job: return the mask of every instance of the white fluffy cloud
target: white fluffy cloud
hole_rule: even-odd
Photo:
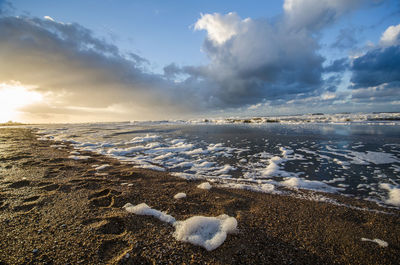
[[[400,24],[396,25],[389,26],[382,35],[380,40],[380,44],[385,47],[389,46],[398,45],[400,44]]]
[[[196,25],[200,23],[207,32],[207,38],[204,43],[203,50],[211,60],[209,65],[202,67],[192,67],[183,70],[190,75],[190,81],[197,80],[206,80],[207,83],[203,82],[203,87],[209,87],[208,94],[211,104],[227,107],[236,107],[241,105],[256,104],[263,101],[296,96],[300,93],[306,95],[314,92],[320,87],[323,58],[317,52],[319,47],[316,39],[306,31],[292,31],[280,20],[273,22],[261,19],[242,19],[236,13],[223,14],[210,14],[204,15],[197,21]],[[219,36],[216,32],[223,33]],[[169,66],[168,70],[174,68]]]
[[[235,13],[231,12],[226,15],[222,15],[217,13],[211,14],[202,14],[200,19],[196,22],[194,28],[197,30],[206,30],[208,33],[208,38],[213,41],[217,44],[222,44],[233,36],[236,35],[242,26],[241,23],[246,23],[246,19],[241,21],[239,16]]]

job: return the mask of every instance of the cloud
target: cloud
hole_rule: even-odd
[[[292,28],[299,29],[318,30],[326,26],[331,24],[337,20],[343,15],[357,8],[361,4],[368,1],[358,0],[334,0],[336,1],[328,0],[285,0],[283,7],[287,22]]]
[[[163,68],[164,74],[165,77],[169,79],[174,78],[179,74],[182,73],[181,68],[174,63],[171,63]]]
[[[384,32],[381,37],[380,41],[380,45],[381,45],[385,47],[389,46],[398,45],[400,44],[400,24],[396,25],[393,25],[388,27]]]
[[[299,94],[309,94],[314,92],[320,87],[323,58],[316,52],[319,47],[317,41],[309,34],[305,32],[289,32],[285,24],[281,22],[271,23],[266,20],[241,19],[237,14],[230,13],[224,16],[219,14],[208,15],[208,21],[214,21],[203,28],[207,29],[207,37],[203,45],[203,50],[210,59],[210,64],[206,66],[181,69],[184,73],[191,75],[191,82],[196,81],[213,88],[210,92],[215,103],[225,107],[235,107],[248,104],[256,104],[264,100],[271,100],[290,97]],[[228,39],[224,38],[224,42],[215,41],[214,24],[219,28],[224,25],[224,21],[230,19],[237,31]],[[218,29],[218,33],[225,31]],[[203,21],[204,16],[198,20]]]
[[[360,30],[354,29],[356,28],[345,28],[341,29],[335,41],[330,47],[335,48],[341,50],[350,48],[354,48],[358,43],[357,38],[357,34]]]
[[[337,105],[342,107],[348,105],[348,100],[350,93],[341,91],[343,92],[325,92],[319,95],[311,97],[295,99],[285,102],[286,105],[290,106],[294,109],[298,110],[303,109],[308,111],[318,109],[325,109],[329,108],[334,111],[337,111]]]
[[[175,65],[168,66],[168,75],[175,74],[184,74],[189,76],[186,80],[186,85],[190,86],[194,84],[200,87],[207,87],[208,105],[224,108],[234,108],[246,105],[251,106],[263,102],[271,105],[280,104],[286,101],[303,99],[309,97],[315,97],[327,91],[332,92],[336,90],[342,79],[337,73],[342,73],[349,68],[349,59],[343,58],[335,61],[327,67],[322,66],[325,59],[319,53],[319,47],[318,31],[336,21],[342,16],[371,1],[363,0],[341,0],[337,1],[319,0],[285,0],[284,5],[284,14],[271,21],[264,19],[243,19],[237,14],[232,12],[225,15],[216,13],[202,15],[195,25],[195,30],[206,30],[207,36],[202,49],[211,61],[208,65],[197,67],[184,67],[180,68]],[[325,79],[321,76],[329,72],[337,74]],[[342,41],[340,45],[349,44]]]
[[[357,58],[353,61],[351,69],[352,71],[352,76],[351,81],[353,84],[352,89],[365,88],[377,86],[387,83],[390,83],[400,81],[400,45],[383,48],[376,48]]]
[[[44,19],[49,20],[53,22],[55,22],[55,21],[52,17],[48,16],[44,16]]]
[[[202,14],[200,19],[195,23],[194,30],[206,30],[208,33],[208,38],[213,41],[217,44],[222,44],[233,36],[237,34],[240,29],[238,28],[242,26],[239,16],[235,13],[231,12],[226,15],[222,15],[218,13],[210,14]],[[246,23],[246,20],[242,21]]]
[[[261,106],[262,108],[262,103],[257,103],[259,104],[250,105],[248,108],[248,110],[255,110],[260,108]]]
[[[338,88],[338,87],[342,81],[342,75],[338,74],[335,74],[330,76],[326,78],[325,77],[324,84],[324,91],[331,92],[335,92]]]
[[[386,29],[382,35],[379,44],[381,46],[375,46],[362,55],[354,59],[351,65],[352,76],[351,78],[352,100],[356,102],[395,102],[400,100],[400,43],[399,39],[400,33],[400,24],[396,26],[391,26]]]
[[[24,17],[0,17],[0,82],[7,82],[17,80],[23,84],[37,86],[36,90],[42,93],[53,104],[52,108],[56,107],[62,109],[66,106],[91,108],[95,109],[106,109],[114,105],[125,106],[126,112],[126,117],[145,119],[169,115],[180,112],[184,109],[196,110],[189,101],[191,100],[190,89],[178,92],[179,88],[173,83],[156,74],[152,74],[144,70],[146,62],[144,58],[134,54],[122,54],[117,47],[101,39],[94,37],[92,32],[78,24],[60,23],[53,20]]]
[[[377,86],[357,89],[352,92],[352,101],[360,103],[381,103],[392,104],[392,102],[399,102],[400,98],[399,90],[400,88],[400,81],[389,83],[385,83]]]
[[[343,58],[335,60],[331,63],[331,64],[325,67],[324,70],[326,72],[342,72],[348,69],[350,63],[348,58]]]

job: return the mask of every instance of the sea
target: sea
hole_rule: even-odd
[[[112,157],[136,167],[168,172],[183,179],[200,179],[217,186],[251,190],[255,192],[282,194],[304,190],[338,194],[364,200],[372,201],[384,207],[400,208],[400,113],[373,113],[353,114],[314,114],[287,116],[237,118],[221,118],[182,120],[148,121],[132,121],[112,123],[50,124],[30,125],[38,134],[38,140],[55,140],[71,144],[76,150],[71,152],[70,159],[85,160],[87,156],[80,155],[80,151],[89,151]],[[63,147],[55,145],[56,149]]]

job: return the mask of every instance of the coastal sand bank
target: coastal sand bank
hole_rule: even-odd
[[[327,195],[344,204],[360,208],[378,210],[368,211],[288,196],[214,187],[209,190],[196,188],[202,182],[182,180],[163,172],[140,169],[104,156],[87,152],[80,152],[84,156],[90,156],[85,160],[70,159],[72,148],[66,144],[47,141],[39,141],[32,131],[24,128],[0,128],[0,264],[185,264],[400,264],[400,210],[379,207],[373,203],[335,195]],[[209,251],[197,246],[177,241],[173,238],[174,227],[149,216],[140,216],[127,212],[122,207],[127,203],[137,204],[144,203],[155,209],[166,212],[181,221],[196,215],[213,216],[224,214],[237,218],[238,232],[227,236],[226,241],[217,249]],[[362,238],[383,240],[389,244],[386,248],[374,242],[362,240]],[[174,195],[181,192],[186,193],[186,198],[174,199]],[[111,165],[96,171],[94,165],[100,166],[106,164]]]

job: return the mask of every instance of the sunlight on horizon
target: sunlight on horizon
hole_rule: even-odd
[[[37,102],[42,101],[43,97],[40,93],[29,90],[29,88],[24,86],[19,83],[0,83],[0,122],[15,121],[20,121],[21,118],[19,109],[26,106]]]

